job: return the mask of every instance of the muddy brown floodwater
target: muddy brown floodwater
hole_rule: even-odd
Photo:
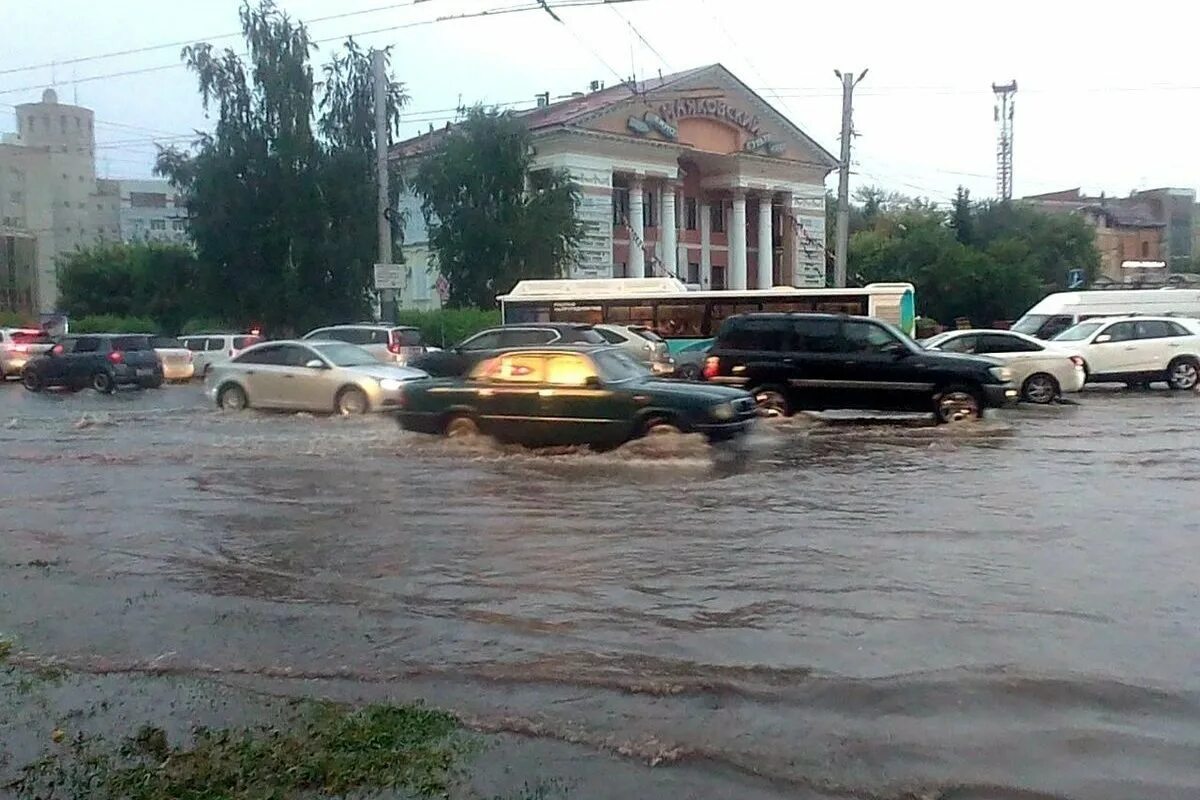
[[[1021,410],[946,430],[880,421],[867,424],[793,422],[765,428],[741,449],[715,450],[691,440],[631,446],[610,454],[546,454],[457,445],[401,433],[388,418],[351,420],[210,411],[196,386],[120,396],[34,396],[13,385],[0,387],[0,627],[29,651],[91,670],[210,675],[285,691],[292,681],[323,681],[328,691],[361,697],[422,698],[455,711],[480,729],[559,739],[652,762],[704,769],[759,796],[1018,798],[1197,798],[1200,781],[1200,397],[1163,392],[1086,392],[1076,406]],[[597,785],[577,795],[605,796]]]

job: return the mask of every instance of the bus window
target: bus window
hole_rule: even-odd
[[[616,302],[607,305],[604,322],[625,325],[639,325],[654,328],[654,307],[650,305],[638,305]]]
[[[547,322],[551,321],[551,312],[549,306],[545,304],[519,303],[505,302],[503,306],[503,322],[507,324],[520,323]]]
[[[722,323],[726,318],[738,314],[755,313],[761,311],[759,303],[723,303],[713,302],[712,307],[710,325],[713,335],[718,331]]]
[[[657,308],[657,318],[655,329],[660,335],[669,338],[700,338],[704,337],[703,327],[706,302],[700,301],[683,304],[660,304]]]
[[[798,297],[782,301],[763,302],[762,307],[763,311],[770,312],[784,313],[795,312],[810,312],[815,310],[815,298]]]
[[[865,306],[865,302],[861,302],[852,300],[821,300],[815,303],[815,311],[822,313],[860,315],[867,315],[867,310]]]
[[[563,304],[554,306],[553,319],[543,321],[568,322],[573,322],[585,324],[597,324],[603,322],[603,309],[599,306],[571,306]]]

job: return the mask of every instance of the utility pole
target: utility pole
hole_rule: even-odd
[[[1018,83],[1014,80],[1004,84],[991,84],[996,98],[996,104],[994,108],[994,117],[998,127],[997,152],[997,193],[1000,200],[1006,202],[1011,200],[1013,191],[1013,121],[1015,106],[1015,95]]]
[[[393,261],[389,195],[388,166],[387,76],[384,50],[376,49],[371,51],[371,61],[373,76],[373,101],[375,121],[375,146],[377,177],[377,200],[378,264],[390,265]],[[376,282],[381,295],[381,314],[386,321],[394,322],[396,318],[396,285],[379,286],[379,277],[377,269]]]
[[[852,110],[853,90],[869,71],[865,68],[856,79],[851,72],[834,71],[836,76],[842,80],[843,94],[841,138],[835,256],[834,287],[843,288],[847,285],[847,263],[849,231],[849,177],[851,154],[851,139],[853,135]]]

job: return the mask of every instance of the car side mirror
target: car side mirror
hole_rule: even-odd
[[[311,359],[305,363],[305,367],[311,369],[320,370],[328,368],[325,362],[319,359]]]
[[[583,386],[589,389],[599,389],[603,388],[603,384],[598,376],[592,375],[585,378]]]
[[[1108,342],[1112,340],[1111,335],[1107,334],[1101,334],[1094,339],[1094,343],[1099,344]]]

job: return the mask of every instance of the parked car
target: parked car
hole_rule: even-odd
[[[1052,344],[1069,348],[1083,358],[1088,383],[1121,382],[1132,385],[1163,381],[1175,390],[1194,390],[1200,383],[1200,324],[1193,320],[1169,317],[1147,317],[1137,316],[1094,319],[1079,323],[1054,337]]]
[[[504,351],[477,364],[466,378],[451,378],[411,384],[406,389],[398,419],[406,430],[455,437],[483,433],[499,440],[533,446],[586,444],[601,448],[614,447],[636,437],[663,432],[697,432],[713,440],[730,439],[746,432],[758,416],[752,396],[734,388],[656,379],[648,369],[623,350],[612,346],[565,345]]]
[[[202,376],[207,376],[213,367],[232,359],[246,348],[263,341],[263,337],[255,333],[200,333],[180,337],[184,345],[192,354],[194,372]]]
[[[674,373],[674,362],[670,355],[667,343],[650,329],[643,326],[627,326],[605,323],[592,326],[608,344],[620,347],[637,360],[647,364],[655,374],[666,375]]]
[[[413,327],[371,323],[357,323],[330,326],[316,329],[306,334],[303,339],[312,340],[341,341],[360,346],[372,353],[378,361],[391,364],[406,364],[412,359],[423,354],[425,347],[420,330]]]
[[[36,392],[46,388],[61,387],[76,390],[89,386],[100,393],[111,393],[119,386],[135,385],[145,388],[158,388],[163,382],[162,367],[151,345],[149,336],[129,334],[90,334],[64,337],[43,354],[28,361],[22,372],[22,381],[26,389]]]
[[[468,373],[475,365],[504,351],[519,347],[538,347],[575,344],[603,345],[607,342],[591,325],[571,323],[531,323],[504,325],[486,329],[445,350],[427,353],[412,360],[411,365],[436,377],[459,377]]]
[[[49,350],[53,344],[51,337],[43,331],[33,328],[0,328],[0,381],[20,377],[25,364],[32,358]]]
[[[984,355],[1001,360],[1012,369],[1012,382],[1019,388],[1021,401],[1039,404],[1048,404],[1060,398],[1062,394],[1080,392],[1085,382],[1086,376],[1083,357],[1027,335],[1010,331],[982,330],[955,330],[943,332],[921,342],[926,349],[975,355]]]
[[[703,367],[709,351],[715,339],[710,338],[697,341],[687,345],[676,352],[673,357],[674,363],[674,376],[680,379],[698,381],[703,379]]]
[[[162,365],[164,380],[169,381],[187,382],[195,376],[195,367],[192,353],[180,340],[170,337],[154,337],[150,342]]]
[[[873,318],[827,314],[754,313],[727,317],[705,362],[704,375],[708,381],[743,387],[751,392],[765,415],[787,415],[799,409],[863,409],[893,411],[930,411],[940,423],[981,416],[984,410],[1015,403],[1018,391],[1011,382],[1011,370],[995,359],[925,350],[894,327]]]
[[[397,408],[404,385],[428,377],[425,373],[405,366],[381,364],[367,349],[342,342],[287,340],[267,342],[252,346],[228,361],[214,366],[207,380],[208,394],[220,409],[242,410],[250,407],[268,409],[299,410],[350,415]]]

